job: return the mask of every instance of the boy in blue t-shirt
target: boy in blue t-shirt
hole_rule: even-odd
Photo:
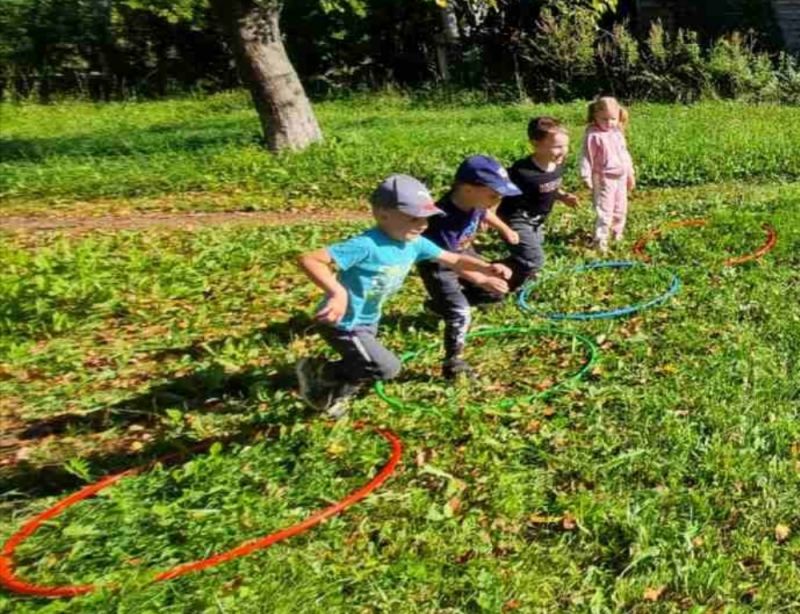
[[[391,176],[381,183],[370,198],[376,226],[349,240],[299,256],[299,264],[314,283],[327,293],[327,299],[314,317],[327,324],[322,335],[341,356],[341,361],[331,362],[307,358],[298,362],[297,373],[302,397],[311,406],[337,419],[346,413],[348,400],[366,383],[394,378],[400,373],[401,361],[377,341],[377,327],[385,300],[400,288],[412,265],[422,261],[434,261],[461,273],[467,272],[493,280],[493,286],[503,291],[508,290],[503,277],[511,274],[506,267],[492,264],[472,256],[446,251],[421,235],[428,225],[428,218],[443,214],[435,205],[426,187],[414,178],[400,174]],[[330,268],[333,263],[339,269],[338,277]]]

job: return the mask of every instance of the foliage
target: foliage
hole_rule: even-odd
[[[595,38],[597,31],[597,14],[592,8],[580,6],[576,7],[560,0],[549,4],[543,9],[537,24],[536,34],[530,39],[529,50],[521,55],[533,66],[537,68],[527,79],[530,84],[530,89],[541,95],[547,91],[551,100],[570,98],[581,92],[581,85],[594,73],[595,63]]]
[[[709,51],[708,67],[718,93],[725,97],[749,100],[774,99],[778,84],[776,74],[770,57],[763,53],[756,52],[754,40],[735,34],[717,40]]]
[[[643,54],[641,72],[634,72],[632,80],[636,85],[642,97],[683,102],[692,102],[698,100],[710,88],[708,72],[696,32],[679,30],[673,35],[666,31],[661,22],[654,22],[651,26]]]
[[[675,101],[695,100],[702,94],[736,96],[738,91],[750,99],[787,100],[768,73],[776,71],[775,58],[762,53],[775,49],[769,37],[776,28],[764,26],[763,8],[735,27],[760,32],[758,47],[754,36],[720,35],[717,24],[686,24],[677,33],[658,29],[645,40],[634,40],[631,24],[614,24],[616,3],[608,0],[542,0],[503,2],[457,0],[448,5],[459,35],[449,51],[448,68],[451,86],[485,90],[499,99],[565,100],[611,90],[623,97]],[[67,94],[98,100],[162,96],[184,91],[218,91],[238,84],[232,56],[204,0],[102,0],[66,0],[0,0],[0,93],[8,98],[49,100]],[[437,53],[442,25],[437,4],[429,0],[295,0],[282,4],[282,26],[289,54],[308,91],[317,97],[341,94],[342,90],[375,89],[392,86],[421,88],[442,81]],[[634,45],[639,44],[643,62],[634,62]],[[715,16],[721,9],[708,6],[705,11]],[[720,79],[718,84],[708,78],[709,69]]]
[[[14,116],[14,122],[4,124],[0,152],[0,195],[3,209],[31,207],[44,211],[78,199],[149,198],[158,206],[158,196],[168,194],[176,207],[265,209],[359,207],[381,177],[400,170],[420,177],[439,193],[446,188],[459,161],[471,153],[488,152],[509,164],[527,153],[525,126],[531,116],[548,113],[564,120],[573,140],[567,165],[573,170],[585,125],[585,103],[541,105],[494,105],[481,96],[450,97],[360,96],[318,104],[316,109],[328,141],[298,155],[264,156],[258,142],[258,121],[244,92],[214,96],[132,104],[7,105],[0,107],[2,117]],[[657,104],[633,104],[629,140],[642,186],[693,185],[711,181],[792,179],[800,177],[800,161],[795,144],[800,137],[797,108],[743,104],[716,101],[688,107]],[[131,202],[110,202],[108,208],[131,207]]]
[[[123,589],[45,604],[0,593],[0,610],[19,612],[143,611],[262,611],[266,602],[275,611],[565,611],[734,609],[744,604],[769,612],[792,608],[798,591],[797,389],[800,342],[797,315],[786,306],[799,303],[800,189],[795,185],[755,189],[708,186],[689,191],[662,191],[633,202],[630,237],[676,218],[708,216],[706,228],[676,230],[650,245],[652,257],[680,272],[685,288],[669,305],[634,318],[574,325],[602,345],[601,363],[589,379],[568,393],[503,414],[495,404],[512,386],[539,385],[574,367],[575,350],[559,339],[499,339],[471,344],[470,355],[482,378],[478,396],[458,386],[454,393],[479,400],[477,406],[447,404],[455,390],[437,377],[438,345],[391,386],[406,398],[427,400],[425,406],[394,410],[367,393],[353,407],[353,418],[382,423],[398,431],[406,446],[401,469],[381,490],[342,516],[267,551],[166,584],[147,585],[148,572],[211,553],[299,520],[364,481],[387,456],[384,442],[343,422],[332,428],[302,412],[291,374],[294,360],[324,347],[307,318],[320,295],[293,265],[297,251],[324,245],[358,231],[360,227],[313,225],[85,236],[3,237],[2,260],[15,268],[4,279],[2,297],[41,285],[51,308],[8,315],[0,343],[0,389],[5,455],[10,442],[24,463],[0,468],[3,484],[14,484],[0,499],[0,539],[69,491],[53,480],[53,467],[65,462],[68,483],[97,478],[116,466],[139,463],[178,442],[264,431],[129,478],[51,522],[19,548],[19,572],[39,582],[116,581]],[[574,279],[557,274],[539,298],[555,308],[577,308],[594,299],[612,304],[653,293],[658,283],[648,276],[623,272]],[[381,337],[396,352],[439,341],[437,321],[424,313],[422,284],[414,275],[387,309]],[[558,208],[548,226],[548,269],[563,272],[591,255],[579,241],[592,222],[586,206],[577,212]],[[780,230],[780,245],[762,263],[724,270],[718,261],[756,244],[767,219]],[[476,326],[527,323],[512,304],[476,313]],[[67,325],[54,329],[52,311],[63,313]],[[487,235],[481,249],[503,249]],[[629,241],[611,256],[627,258]],[[95,279],[100,290],[87,294],[86,282]]]

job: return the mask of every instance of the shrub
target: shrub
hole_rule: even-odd
[[[640,69],[640,55],[639,44],[628,28],[627,22],[615,24],[610,31],[604,31],[597,46],[596,56],[598,64],[608,83],[608,88],[612,94],[627,96],[632,92],[636,74]]]
[[[738,98],[755,101],[776,99],[778,91],[778,80],[771,60],[768,55],[755,50],[756,41],[754,37],[735,32],[716,40],[709,51],[708,68],[717,95],[728,98]]]
[[[630,78],[636,96],[646,99],[653,100],[683,102],[692,102],[701,98],[708,88],[709,80],[697,33],[687,30],[679,30],[673,35],[667,32],[660,21],[655,21],[651,26],[642,54],[641,71]]]
[[[778,87],[778,94],[781,102],[792,104],[800,104],[800,70],[798,67],[798,62],[795,57],[785,53],[781,53],[778,59],[778,67],[776,72],[776,76]]]
[[[597,35],[597,13],[590,8],[570,6],[560,0],[556,0],[547,5],[542,11],[536,25],[536,34],[530,39],[523,42],[524,48],[521,55],[531,66],[533,93],[545,96],[551,100],[573,98],[577,96],[586,96],[591,90],[590,78],[595,74],[595,42]]]

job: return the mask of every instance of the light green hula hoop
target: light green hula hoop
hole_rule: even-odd
[[[505,336],[503,335],[527,333],[538,336],[553,335],[570,338],[584,347],[586,355],[584,362],[578,369],[548,388],[530,395],[526,394],[504,399],[497,403],[496,407],[506,410],[519,403],[528,403],[538,400],[546,399],[581,380],[595,365],[599,356],[599,350],[596,344],[589,338],[576,332],[549,327],[519,327],[512,326],[506,327],[479,329],[469,333],[466,338]],[[391,407],[401,410],[407,410],[414,406],[388,394],[383,381],[376,381],[374,388],[376,394]],[[418,349],[404,353],[401,357],[401,361],[404,365],[419,355],[440,345],[438,341],[426,345]]]

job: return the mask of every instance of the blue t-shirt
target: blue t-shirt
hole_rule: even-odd
[[[400,241],[393,239],[376,227],[348,240],[328,247],[328,252],[340,270],[338,279],[348,292],[348,304],[346,314],[336,326],[344,330],[351,330],[355,327],[375,324],[379,321],[383,303],[389,296],[398,291],[412,266],[419,261],[437,259],[444,251],[423,236],[409,241]]]
[[[486,216],[486,211],[481,209],[475,209],[464,211],[456,206],[452,200],[452,193],[448,193],[435,204],[445,215],[430,218],[428,227],[424,233],[426,237],[444,249],[455,252],[460,252],[469,247],[482,222]]]

